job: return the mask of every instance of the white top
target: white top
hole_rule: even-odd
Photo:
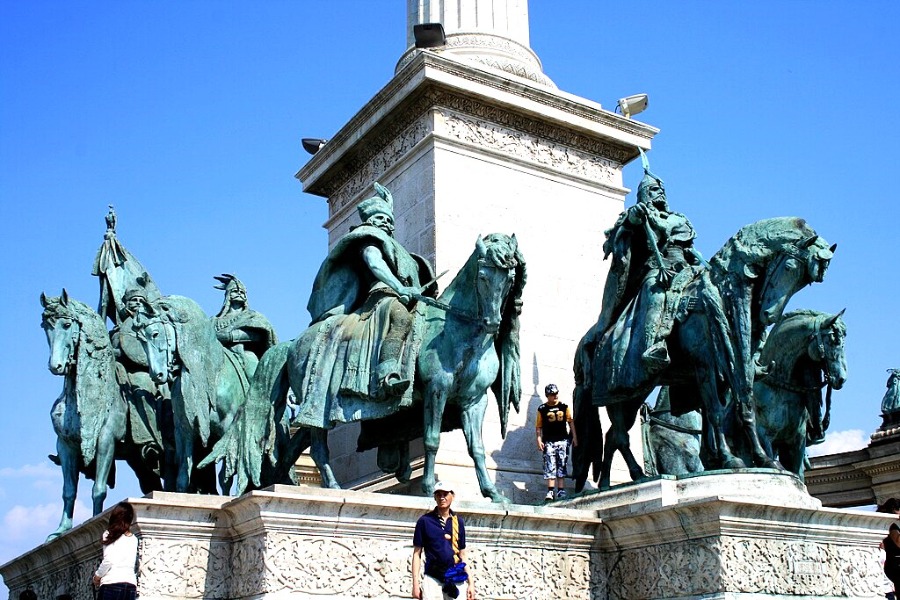
[[[137,537],[127,532],[111,544],[103,546],[103,559],[95,574],[101,578],[100,585],[119,583],[128,583],[136,585],[135,565],[137,556],[138,542]],[[103,539],[107,539],[108,532],[104,532]]]

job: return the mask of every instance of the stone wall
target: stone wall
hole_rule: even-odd
[[[821,508],[795,477],[761,469],[744,473],[658,479],[546,506],[495,505],[458,498],[454,506],[465,519],[470,565],[480,600],[675,598],[882,598],[888,584],[881,571],[882,552],[877,548],[892,518],[888,515]],[[137,511],[136,533],[140,536],[139,594],[142,600],[298,598],[409,598],[413,523],[434,505],[428,498],[277,485],[269,491],[254,492],[235,499],[164,493],[131,500]],[[0,567],[13,599],[29,585],[44,600],[66,592],[77,600],[91,600],[90,576],[100,559],[99,538],[106,520],[105,514]]]

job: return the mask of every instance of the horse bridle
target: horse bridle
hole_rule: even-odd
[[[833,326],[823,330],[822,325],[831,317],[819,316],[816,320],[814,331],[807,337],[807,343],[814,343],[820,358],[821,370],[824,375],[823,381],[813,386],[803,386],[769,376],[759,380],[771,387],[775,387],[789,391],[806,393],[818,391],[827,385],[831,387],[831,377],[830,362],[834,357],[833,352],[829,352],[830,347],[826,342],[826,336],[832,332]]]
[[[502,269],[508,272],[510,268],[498,266],[491,261],[484,258],[478,258],[478,268],[475,273],[476,281],[474,286],[476,298],[476,313],[474,314],[459,309],[441,301],[427,296],[416,296],[416,299],[430,306],[437,308],[462,320],[480,324],[482,320],[481,298],[477,282],[478,272],[483,267],[500,270]],[[501,316],[506,308],[506,303],[509,296],[509,290],[506,291],[501,306]]]
[[[67,372],[75,361],[76,355],[81,342],[82,332],[82,327],[80,321],[74,316],[68,316],[63,317],[57,314],[53,316],[52,322],[50,324],[52,330],[55,325],[55,322],[60,319],[63,318],[71,319],[72,324],[77,327],[77,331],[71,336],[72,342],[69,346],[67,355],[65,361],[65,371]]]
[[[823,431],[827,428],[830,418],[831,398],[833,389],[831,376],[830,363],[834,356],[828,352],[829,345],[825,341],[825,336],[830,335],[833,329],[834,324],[824,330],[822,325],[833,317],[819,316],[816,320],[814,330],[807,339],[809,343],[814,343],[820,358],[823,380],[814,386],[803,386],[794,384],[790,382],[777,379],[770,376],[760,381],[770,387],[783,389],[789,391],[806,394],[812,394],[827,386],[825,397],[825,413],[822,419]]]

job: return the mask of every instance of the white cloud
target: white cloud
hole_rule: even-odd
[[[27,478],[30,479],[41,479],[60,478],[60,469],[48,462],[42,462],[34,465],[25,465],[18,467],[6,467],[0,468],[0,478],[9,479]]]
[[[7,510],[0,520],[1,525],[0,532],[0,565],[5,562],[30,550],[43,543],[48,535],[57,528],[62,512],[62,501],[29,506],[16,505]],[[77,499],[75,506],[73,523],[77,524],[91,517],[92,510],[88,505]]]
[[[19,541],[29,537],[34,530],[48,533],[54,529],[61,515],[62,508],[60,503],[49,503],[29,507],[17,505],[8,510],[3,517],[3,531],[0,536],[3,541]]]
[[[857,429],[834,432],[827,432],[825,441],[821,444],[809,447],[808,454],[810,457],[841,453],[865,448],[869,443],[869,435],[862,430]]]

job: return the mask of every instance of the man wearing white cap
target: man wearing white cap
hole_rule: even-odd
[[[454,496],[454,491],[442,482],[436,482],[434,490],[435,509],[417,519],[413,541],[414,547],[412,562],[412,597],[421,600],[452,600],[460,595],[460,586],[467,581],[466,600],[475,600],[474,582],[465,563],[466,552],[465,529],[463,519],[450,509]],[[420,579],[421,564],[423,551],[425,555],[424,576]]]

